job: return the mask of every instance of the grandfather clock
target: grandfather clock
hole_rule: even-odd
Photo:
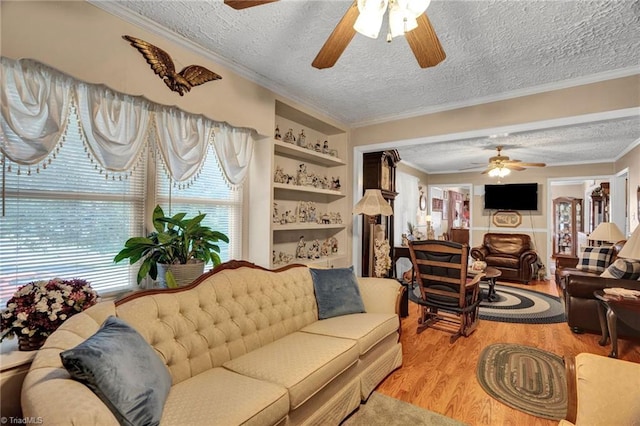
[[[395,191],[396,187],[396,166],[400,159],[397,150],[388,150],[363,154],[363,194],[366,189],[380,189],[383,197],[388,201],[392,208],[394,207],[394,201],[398,193]],[[369,256],[367,252],[370,242],[370,227],[366,220],[363,221],[362,244],[363,249],[361,254],[362,262],[362,276],[367,276],[369,269]],[[378,216],[375,223],[384,225],[385,232],[385,236],[389,241],[392,251],[390,255],[393,259],[394,230],[392,217]]]

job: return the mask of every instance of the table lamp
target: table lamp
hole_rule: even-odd
[[[374,262],[374,234],[375,230],[376,216],[381,215],[389,216],[393,215],[393,210],[389,203],[382,196],[381,190],[377,189],[367,189],[363,197],[353,208],[353,214],[362,214],[368,217],[369,227],[370,227],[369,240],[369,255],[368,276],[373,278]]]
[[[613,244],[621,240],[625,239],[623,234],[620,230],[615,223],[609,222],[601,222],[587,238],[588,240],[592,241],[596,241],[609,243]]]
[[[640,224],[632,234],[626,242],[623,247],[621,251],[619,252],[618,257],[632,259],[636,260],[640,260]]]

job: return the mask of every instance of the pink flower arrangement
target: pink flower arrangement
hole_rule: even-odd
[[[87,281],[81,279],[63,280],[59,278],[55,278],[48,281],[37,281],[31,282],[19,288],[13,296],[7,303],[7,307],[0,315],[0,326],[1,332],[0,341],[8,337],[19,336],[32,336],[36,335],[44,337],[48,336],[54,331],[68,318],[96,304],[98,297]]]

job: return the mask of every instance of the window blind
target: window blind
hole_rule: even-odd
[[[221,171],[219,163],[211,145],[209,145],[205,163],[196,180],[189,187],[184,187],[174,184],[160,165],[157,168],[156,180],[158,184],[156,199],[163,209],[166,215],[170,216],[180,212],[185,212],[188,218],[201,213],[207,214],[202,224],[227,235],[230,240],[229,244],[222,242],[219,245],[221,249],[220,254],[222,262],[241,258],[242,224],[242,189],[231,189],[227,184]],[[209,268],[213,265],[209,264],[205,267]]]
[[[135,285],[135,273],[126,262],[115,264],[113,258],[129,237],[143,234],[144,207],[146,180],[146,164],[139,165],[127,179],[105,178],[90,161],[83,145],[76,115],[73,111],[68,122],[66,138],[55,158],[45,169],[21,166],[19,174],[14,163],[8,171],[8,161],[4,165],[2,177],[4,214],[0,219],[0,301],[3,306],[19,286],[31,281],[56,277],[86,279],[101,295],[130,288]]]

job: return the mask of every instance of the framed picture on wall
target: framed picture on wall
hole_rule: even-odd
[[[492,222],[495,226],[500,227],[507,227],[514,228],[520,226],[522,221],[522,217],[520,213],[516,211],[499,211],[494,214],[492,218]]]
[[[433,198],[432,201],[432,212],[442,212],[443,210],[443,200],[438,198]]]

